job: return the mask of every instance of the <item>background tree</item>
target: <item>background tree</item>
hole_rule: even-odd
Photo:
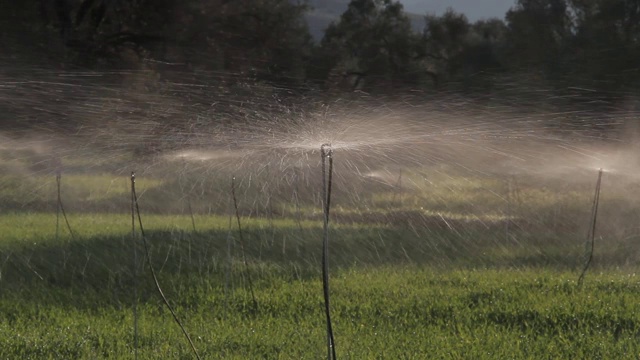
[[[472,24],[468,20],[465,15],[456,12],[450,7],[442,16],[429,15],[425,16],[426,24],[421,38],[418,56],[427,73],[431,76],[435,84],[449,87],[453,84],[462,85],[463,89],[469,90],[474,87],[479,86],[486,90],[488,76],[501,68],[499,52],[504,42],[505,32],[505,24],[499,19],[482,20]]]
[[[575,81],[591,88],[606,91],[627,91],[636,88],[639,77],[638,64],[637,60],[640,56],[640,0],[570,0],[571,11],[574,15],[575,26],[573,44]]]
[[[572,36],[573,23],[565,0],[518,0],[515,6],[506,13],[507,32],[506,37],[508,55],[507,62],[512,73],[524,72],[528,74],[537,73],[543,80],[554,81],[560,80],[572,65],[567,61],[568,45]]]
[[[427,15],[423,33],[416,33],[401,3],[395,0],[351,0],[341,17],[329,26],[319,46],[314,44],[307,28],[305,15],[309,8],[304,0],[29,0],[13,2],[0,11],[0,44],[4,50],[0,61],[10,64],[39,64],[102,70],[114,68],[152,69],[166,79],[196,82],[214,82],[226,91],[234,84],[249,85],[246,90],[265,89],[275,84],[288,89],[306,89],[315,87],[309,80],[322,83],[346,82],[348,90],[396,91],[402,88],[440,89],[446,91],[493,91],[505,87],[546,89],[565,98],[586,100],[591,105],[595,99],[612,104],[626,99],[638,89],[640,76],[636,60],[640,57],[640,0],[519,0],[506,14],[506,21],[493,19],[470,22],[465,16],[450,9],[440,15]],[[157,75],[145,84],[160,83]],[[594,91],[575,93],[577,87]],[[496,79],[509,78],[509,85]],[[5,73],[13,70],[5,66]]]
[[[507,29],[505,23],[499,19],[488,19],[486,20],[480,20],[472,24],[470,33],[467,38],[463,55],[464,59],[463,72],[463,84],[466,90],[470,90],[488,91],[493,87],[495,82],[494,77],[504,74],[505,67],[504,60],[506,44],[506,35]]]
[[[311,54],[312,40],[303,16],[308,7],[305,3],[294,3],[288,0],[214,0],[210,1],[190,0],[188,4],[180,9],[173,31],[181,50],[178,55],[181,61],[188,62],[197,67],[227,71],[238,74],[250,75],[270,81],[289,82],[300,82],[306,78],[306,65]]]
[[[72,61],[86,66],[103,61],[109,62],[114,65],[121,61],[126,66],[134,66],[150,50],[166,40],[166,26],[170,23],[176,4],[173,0],[134,0],[130,1],[120,0],[57,0],[41,2],[41,10],[48,28],[58,33],[63,44],[67,49],[67,56]]]
[[[436,85],[445,80],[449,79],[459,72],[464,63],[463,56],[466,41],[471,29],[471,26],[467,18],[462,14],[457,13],[450,8],[441,16],[429,15],[425,16],[426,24],[422,37],[419,57],[424,60],[423,62]]]
[[[382,85],[386,86],[391,85],[395,82],[412,83],[415,79],[415,56],[417,40],[417,35],[413,33],[410,21],[403,11],[403,6],[399,2],[390,0],[352,0],[349,4],[348,8],[341,16],[339,22],[331,24],[327,29],[321,44],[320,56],[320,75],[327,77],[331,74],[338,75],[345,79],[352,79],[353,88],[362,87],[366,78],[369,88]]]
[[[303,15],[308,8],[305,3],[285,0],[56,0],[52,1],[24,1],[0,15],[0,29],[5,29],[3,42],[8,43],[11,37],[23,39],[32,33],[34,38],[49,38],[42,47],[43,52],[51,52],[51,48],[60,48],[64,57],[61,61],[89,67],[139,67],[145,59],[167,60],[183,64],[188,68],[226,71],[244,75],[251,74],[269,81],[303,81],[312,43]]]

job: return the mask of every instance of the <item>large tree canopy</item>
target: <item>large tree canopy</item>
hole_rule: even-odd
[[[357,87],[365,76],[369,81],[386,83],[393,79],[399,79],[408,80],[408,74],[415,70],[411,65],[415,55],[417,36],[413,33],[409,19],[403,11],[403,7],[399,2],[390,0],[354,0],[349,3],[348,8],[342,15],[337,23],[332,23],[328,28],[321,44],[325,61],[324,65],[326,71],[338,72],[347,77],[353,76]]]
[[[496,75],[526,81],[528,86],[537,82],[555,91],[572,87],[582,87],[616,96],[638,90],[640,76],[637,60],[640,56],[640,0],[518,0],[506,14],[505,20],[487,19],[473,22],[451,9],[440,15],[426,14],[423,32],[416,31],[399,0],[351,0],[343,14],[326,29],[325,35],[319,44],[314,44],[308,32],[305,17],[310,7],[303,0],[32,0],[13,2],[0,11],[0,41],[3,48],[3,57],[94,69],[127,68],[156,68],[165,63],[186,72],[208,71],[217,73],[228,82],[241,78],[293,87],[314,80],[312,85],[346,83],[339,89],[388,90],[398,88],[490,91]]]
[[[588,86],[592,88],[609,91],[635,85],[638,78],[637,59],[640,54],[638,47],[640,39],[640,1],[636,0],[518,0],[517,5],[508,12],[506,16],[508,30],[507,34],[508,56],[506,60],[512,71],[539,72],[549,82],[563,86],[572,85]]]

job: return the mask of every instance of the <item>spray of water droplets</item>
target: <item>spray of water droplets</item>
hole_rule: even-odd
[[[3,204],[8,209],[48,210],[51,206],[46,198],[54,179],[55,163],[62,162],[65,181],[76,183],[64,203],[70,212],[120,210],[123,178],[132,170],[148,182],[140,197],[147,211],[162,214],[184,214],[187,209],[197,215],[225,215],[229,212],[227,182],[236,176],[241,215],[265,220],[320,221],[320,145],[330,143],[335,154],[334,211],[337,224],[367,224],[376,230],[343,243],[345,249],[364,245],[366,257],[351,261],[385,262],[378,247],[395,237],[419,239],[388,253],[408,261],[456,264],[461,262],[502,263],[518,266],[557,258],[544,245],[560,236],[575,243],[588,220],[591,179],[601,167],[605,170],[601,216],[614,219],[608,232],[623,245],[635,230],[631,217],[636,213],[636,200],[625,196],[621,189],[634,189],[640,182],[640,164],[636,159],[633,139],[623,136],[635,113],[627,108],[612,109],[603,132],[601,114],[584,110],[538,107],[522,95],[506,96],[481,103],[450,94],[391,97],[356,95],[329,99],[316,92],[290,88],[283,92],[257,85],[218,87],[222,74],[204,73],[195,78],[173,74],[160,78],[154,72],[60,72],[41,69],[19,69],[0,78],[0,97],[12,121],[3,131],[0,145]],[[275,247],[277,236],[273,229],[255,236]],[[346,252],[341,261],[351,263]]]

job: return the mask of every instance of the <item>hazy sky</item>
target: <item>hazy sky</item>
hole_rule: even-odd
[[[428,12],[440,15],[449,7],[453,8],[455,11],[463,13],[472,21],[482,18],[497,17],[502,19],[509,8],[515,4],[516,0],[399,0],[403,4],[406,11],[419,14],[424,14]]]

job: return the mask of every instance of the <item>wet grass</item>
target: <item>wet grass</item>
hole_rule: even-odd
[[[640,255],[638,249],[637,204],[625,194],[629,187],[605,182],[594,263],[583,286],[576,285],[585,240],[592,189],[590,181],[567,187],[525,180],[511,185],[498,177],[442,174],[427,178],[406,172],[403,185],[369,183],[340,184],[334,198],[330,238],[332,306],[338,357],[354,359],[442,359],[639,358],[640,304],[636,299],[640,290],[635,273]],[[204,358],[255,359],[320,359],[326,351],[320,267],[322,217],[312,182],[300,188],[281,179],[261,188],[259,176],[239,181],[239,196],[247,255],[259,310],[254,312],[246,283],[235,222],[230,222],[229,179],[181,170],[180,176],[138,176],[142,218],[151,248],[151,258],[165,292]],[[55,178],[47,167],[36,171],[17,164],[25,174],[12,170],[0,178],[0,358],[48,359],[73,358],[134,358],[133,333],[133,293],[137,289],[139,317],[139,357],[145,359],[191,358],[190,350],[154,290],[139,237],[132,239],[129,209],[129,173],[104,167],[99,174],[79,171],[88,164],[82,162],[77,171],[63,174],[62,193],[74,236],[69,235],[62,221],[56,236]],[[137,280],[133,277],[133,249],[138,251]],[[194,210],[194,231],[188,205]]]
[[[628,359],[637,358],[640,348],[637,341],[640,329],[637,280],[635,276],[613,272],[594,276],[582,287],[578,287],[573,273],[524,270],[482,270],[450,271],[408,266],[335,271],[332,282],[334,325],[339,357],[351,359],[416,359],[421,358],[470,359],[607,358]],[[188,327],[201,354],[207,358],[319,358],[324,351],[324,334],[320,277],[295,277],[284,273],[270,272],[256,281],[256,295],[261,309],[253,313],[249,294],[239,286],[226,298],[221,276],[162,276],[166,288],[171,289],[172,302]],[[84,283],[63,290],[52,285],[36,287],[20,292],[2,292],[0,307],[4,319],[0,326],[0,355],[4,358],[133,358],[131,294],[104,296],[100,290],[110,284],[101,283],[93,291]],[[181,335],[160,303],[154,297],[142,298],[139,307],[140,358],[190,358],[190,353]]]
[[[335,225],[331,233],[332,301],[337,348],[340,358],[418,359],[427,357],[452,359],[635,358],[639,355],[640,303],[636,299],[640,290],[635,273],[635,257],[625,248],[597,252],[594,270],[581,288],[576,284],[580,246],[550,238],[536,249],[525,244],[535,243],[521,235],[521,244],[501,241],[502,229],[457,233],[446,228],[425,230],[348,222]],[[244,278],[236,232],[226,216],[196,216],[197,232],[193,232],[189,215],[143,215],[154,264],[167,295],[205,358],[320,358],[324,352],[324,326],[319,261],[321,231],[319,222],[290,219],[242,218],[259,310],[254,312]],[[0,216],[3,239],[0,245],[0,358],[133,358],[133,245],[142,253],[140,238],[135,243],[130,236],[130,218],[125,214],[69,214],[77,235],[73,238],[63,232],[55,238],[55,213],[16,213]],[[138,264],[139,356],[146,359],[188,358],[192,356],[180,332],[157,297],[145,264]],[[233,263],[227,283],[227,239],[231,239]]]

